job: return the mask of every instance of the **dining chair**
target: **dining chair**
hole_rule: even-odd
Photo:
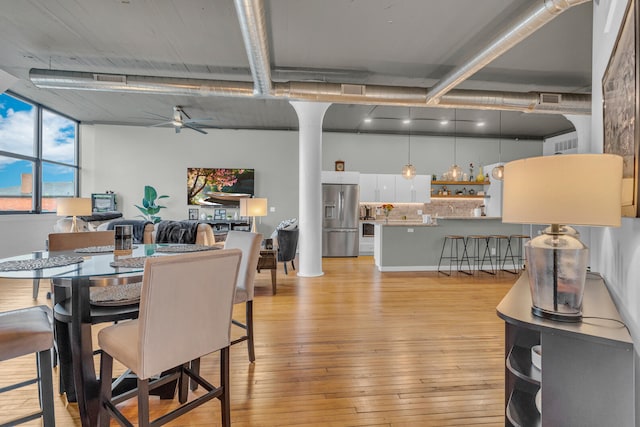
[[[242,257],[235,291],[234,304],[245,303],[245,322],[243,323],[234,319],[233,324],[247,331],[244,335],[232,341],[233,345],[247,340],[248,354],[250,362],[255,362],[254,338],[253,315],[254,283],[257,271],[257,266],[260,253],[260,247],[262,239],[262,234],[240,231],[229,231],[226,239],[224,243],[224,248],[229,249],[236,248],[242,250]]]
[[[53,346],[53,335],[48,313],[50,307],[42,306],[36,306],[27,308],[0,313],[0,362],[30,354],[36,354],[36,378],[23,381],[19,383],[6,385],[0,389],[0,394],[37,383],[40,407],[39,411],[19,416],[5,422],[2,426],[12,426],[42,417],[44,427],[55,427],[51,355],[51,350]],[[2,411],[7,414],[7,407]]]
[[[92,283],[96,285],[90,288],[90,293],[95,297],[90,297],[91,305],[90,309],[91,323],[95,324],[132,319],[138,316],[138,302],[140,293],[141,279],[140,275],[125,275],[114,277],[105,278],[97,277],[92,279]],[[72,369],[72,360],[70,351],[59,352],[61,348],[69,349],[70,343],[70,333],[69,329],[72,321],[72,314],[69,288],[65,286],[62,280],[53,279],[51,283],[53,292],[53,309],[55,341],[61,367],[59,388],[61,393],[66,391],[68,401],[75,401],[75,390],[73,386]],[[114,231],[93,231],[89,232],[51,233],[48,237],[48,247],[50,252],[69,251],[82,248],[114,245]],[[126,298],[120,305],[117,300],[123,295],[121,288],[126,288]],[[95,301],[96,295],[99,295],[100,301]]]
[[[234,295],[242,251],[237,249],[206,251],[163,257],[146,258],[138,319],[113,325],[101,330],[98,335],[98,344],[103,350],[100,368],[100,378],[111,378],[113,373],[113,359],[117,360],[137,375],[137,389],[113,397],[110,382],[102,382],[100,393],[101,397],[99,425],[107,427],[112,416],[124,425],[131,425],[115,405],[138,395],[138,426],[162,425],[214,398],[221,400],[222,426],[230,426],[229,365],[229,353]],[[150,423],[149,416],[149,391],[176,378],[179,382],[179,398],[180,406]],[[217,388],[187,367],[190,362],[220,349],[220,382]],[[187,376],[205,389],[205,393],[187,402],[188,392]],[[173,372],[150,379],[173,368]]]

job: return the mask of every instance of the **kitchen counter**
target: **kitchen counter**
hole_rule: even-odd
[[[382,221],[371,221],[375,224],[374,241],[374,260],[378,269],[383,272],[400,271],[436,271],[442,248],[444,236],[452,234],[465,236],[472,235],[483,235],[496,234],[507,235],[523,233],[523,224],[503,224],[500,217],[466,217],[438,217],[437,226],[414,221],[391,220],[387,225]],[[500,251],[505,251],[503,246]]]

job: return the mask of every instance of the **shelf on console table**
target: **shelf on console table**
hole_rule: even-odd
[[[620,324],[621,320],[604,282],[598,275],[589,272],[583,302],[583,321],[578,323],[558,322],[540,318],[531,314],[531,299],[527,275],[523,274],[497,307],[497,315],[505,321],[505,426],[531,425],[561,425],[565,427],[580,427],[612,425],[635,425],[634,360],[633,342],[627,330]],[[539,343],[542,348],[542,369],[539,376],[536,368],[530,366],[530,348]],[[533,402],[538,388],[542,388],[542,414],[538,413]]]
[[[435,181],[431,181],[432,185],[490,185],[490,181],[484,180],[486,181],[445,181],[433,180]]]

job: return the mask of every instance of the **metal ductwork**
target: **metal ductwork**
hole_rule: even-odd
[[[267,40],[264,6],[263,0],[235,0],[235,6],[245,46],[248,56],[251,71],[254,82],[254,93],[259,96],[269,96],[271,93],[271,68],[269,50]]]
[[[243,82],[111,74],[33,69],[29,72],[31,81],[40,88],[65,89],[195,96],[253,97],[253,85],[249,82]],[[292,100],[355,104],[421,107],[426,107],[427,88],[372,85],[362,85],[331,83],[286,82],[274,84],[271,97]],[[578,94],[540,93],[533,92],[527,93],[488,91],[454,90],[442,97],[439,108],[491,109],[562,114],[591,114],[591,96]]]
[[[428,91],[427,104],[432,105],[438,104],[444,95],[501,55],[562,13],[572,7],[584,3],[590,0],[541,0],[518,16],[511,25],[498,34],[482,49],[464,63],[447,74]]]

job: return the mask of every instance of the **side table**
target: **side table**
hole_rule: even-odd
[[[277,281],[276,277],[277,267],[277,250],[266,250],[264,249],[260,251],[260,256],[258,260],[257,270],[259,274],[262,269],[271,270],[272,294],[275,295],[276,293]]]

